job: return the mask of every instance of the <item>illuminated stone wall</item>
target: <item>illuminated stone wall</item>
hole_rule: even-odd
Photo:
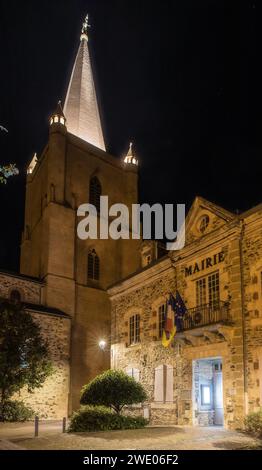
[[[41,305],[41,293],[42,283],[25,277],[6,274],[0,272],[0,298],[9,298],[12,290],[17,290],[20,292],[22,301],[29,306],[29,312],[32,316],[35,322],[39,324],[43,338],[48,342],[48,347],[49,353],[54,369],[54,373],[45,381],[44,386],[29,394],[25,388],[12,398],[22,400],[32,408],[39,417],[50,419],[61,419],[68,416],[69,381],[70,371],[70,345],[71,323],[70,317],[51,309],[44,309]]]
[[[127,370],[132,367],[140,370],[140,380],[148,392],[149,400],[143,405],[150,408],[151,422],[155,424],[167,423],[180,424],[196,424],[197,408],[192,395],[192,362],[201,359],[221,358],[223,369],[223,393],[224,425],[229,428],[238,428],[242,426],[244,417],[248,411],[257,409],[261,406],[262,362],[262,230],[261,226],[262,216],[261,208],[256,214],[243,213],[243,219],[197,197],[187,219],[187,242],[185,247],[178,252],[170,253],[170,258],[150,265],[140,273],[113,287],[109,291],[112,308],[112,340],[111,363],[112,367]],[[188,309],[196,308],[196,281],[203,276],[207,276],[218,271],[220,282],[220,300],[228,305],[229,318],[227,322],[212,322],[208,325],[185,331],[181,334],[177,334],[173,347],[165,349],[162,345],[158,333],[158,308],[172,292],[178,290],[185,302]],[[173,366],[173,403],[158,404],[154,400],[154,384],[155,368],[162,364]],[[141,315],[141,342],[135,345],[129,345],[129,318],[136,313]],[[203,214],[209,214],[210,225],[204,234],[200,233],[198,226]],[[199,267],[189,275],[186,268],[197,263]],[[143,409],[136,408],[137,413],[143,413]],[[206,259],[213,259],[212,263],[205,263]]]

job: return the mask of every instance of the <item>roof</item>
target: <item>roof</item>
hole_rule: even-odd
[[[23,307],[28,311],[31,311],[42,314],[46,314],[54,316],[61,317],[69,319],[71,318],[69,315],[62,311],[58,309],[41,305],[40,304],[36,304],[24,302],[23,304],[22,302]]]
[[[0,270],[0,276],[1,274],[26,280],[33,282],[40,283],[38,284],[43,284],[43,280],[42,282],[39,278],[35,277],[33,277],[25,275],[11,271],[3,269]]]

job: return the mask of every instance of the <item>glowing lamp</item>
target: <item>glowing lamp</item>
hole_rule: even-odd
[[[105,350],[106,346],[106,341],[102,339],[101,339],[98,344],[100,349],[103,350]]]

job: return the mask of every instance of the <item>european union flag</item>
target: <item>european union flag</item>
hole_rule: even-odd
[[[183,300],[178,291],[176,292],[176,296],[175,298],[172,296],[174,300],[173,308],[175,313],[175,324],[178,332],[183,330],[183,318],[187,312],[187,309]]]

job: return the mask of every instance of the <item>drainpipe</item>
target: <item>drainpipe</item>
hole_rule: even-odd
[[[243,363],[244,369],[243,367],[244,377],[244,410],[246,416],[248,413],[248,394],[247,371],[247,353],[246,336],[245,313],[245,308],[244,301],[245,297],[244,286],[244,277],[243,254],[243,249],[244,227],[244,220],[240,220],[241,228],[239,245],[240,251],[240,262],[241,284],[241,294],[242,316],[242,321],[243,343]]]

